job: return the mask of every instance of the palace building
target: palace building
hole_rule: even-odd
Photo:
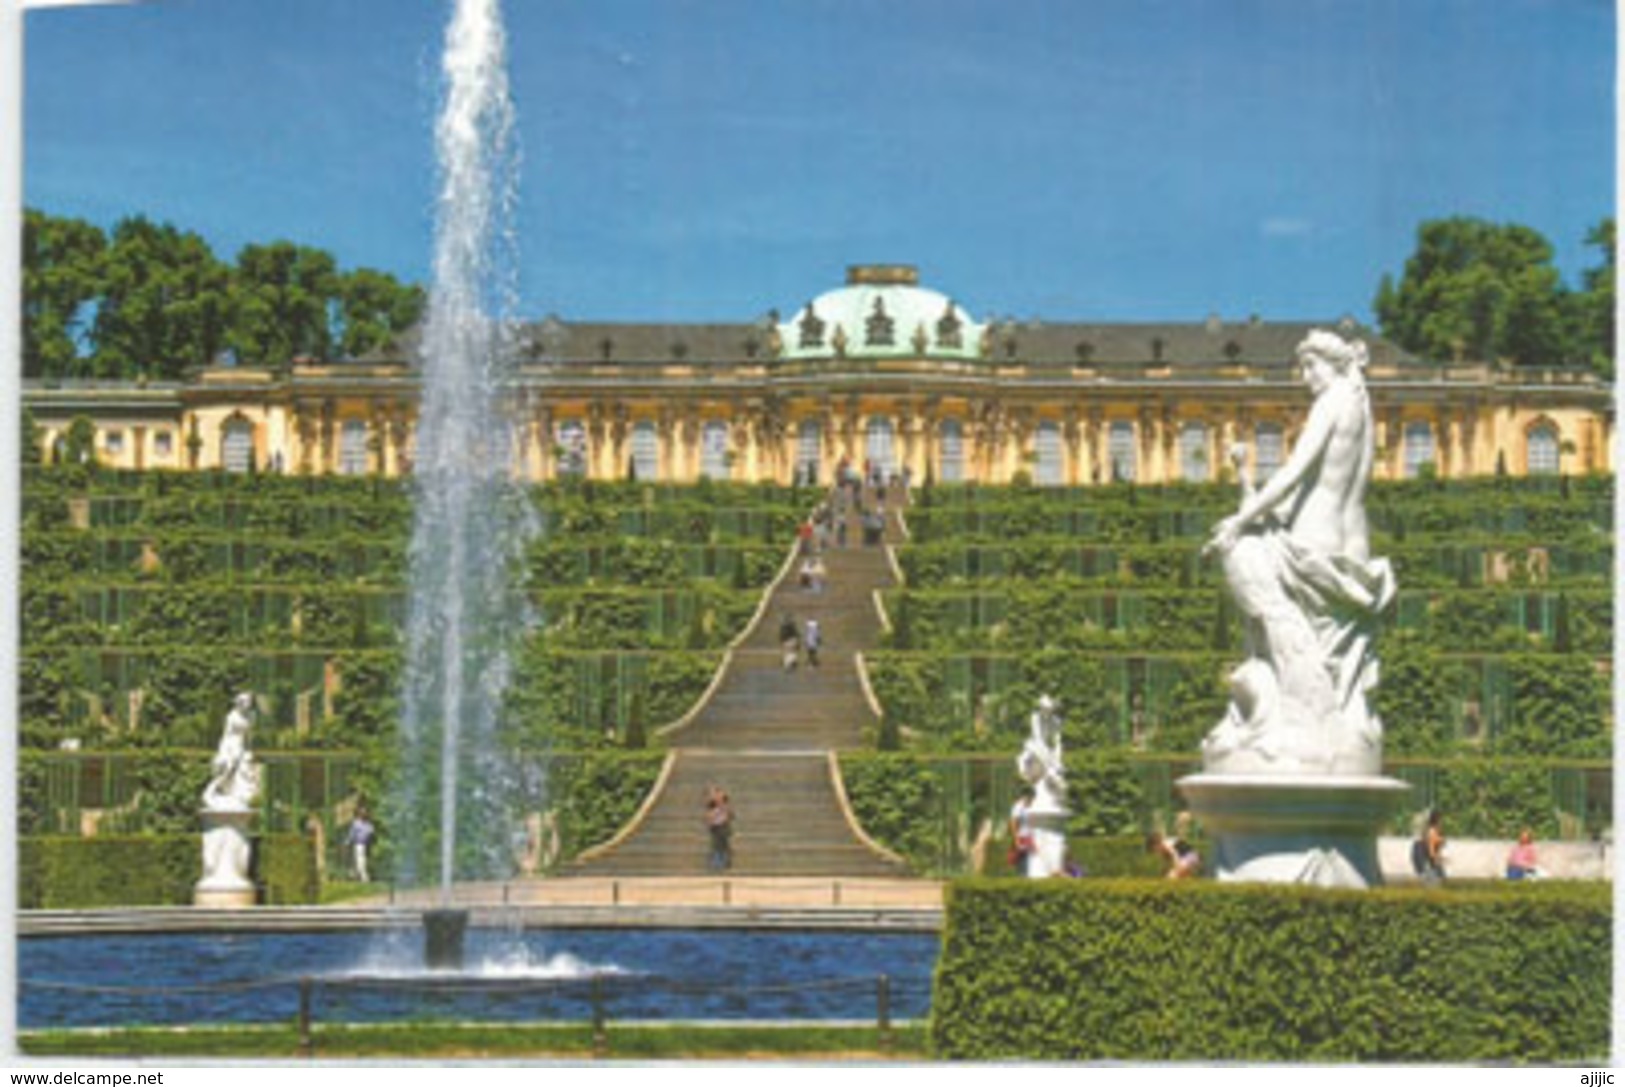
[[[1366,376],[1377,426],[1377,478],[1406,478],[1429,469],[1445,477],[1612,471],[1613,389],[1590,371],[1416,358],[1348,319],[1325,322],[1225,321],[1216,316],[1192,323],[1104,323],[974,318],[957,300],[922,285],[911,265],[850,267],[846,282],[789,312],[733,324],[574,323],[553,317],[524,327],[507,402],[519,428],[516,474],[538,482],[574,472],[594,478],[686,482],[700,478],[790,481],[794,473],[825,481],[841,458],[940,481],[1006,482],[1024,471],[1038,485],[1086,485],[1121,480],[1160,482],[1213,479],[1233,442],[1245,441],[1261,476],[1283,461],[1311,403],[1292,353],[1310,327],[1326,327],[1366,340],[1371,354]],[[410,469],[418,392],[412,342],[354,362],[293,359],[282,369],[211,367],[184,383],[29,383],[23,394],[45,450],[55,449],[76,417],[94,423],[97,459],[111,467],[397,475]]]

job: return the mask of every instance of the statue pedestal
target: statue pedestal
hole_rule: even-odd
[[[251,810],[205,810],[200,813],[203,824],[202,848],[203,877],[194,887],[194,906],[206,908],[236,908],[253,907],[256,903],[256,889],[249,876],[252,847],[248,830],[255,813]]]
[[[1070,813],[1066,811],[1029,810],[1026,817],[1033,841],[1033,849],[1027,858],[1026,873],[1028,878],[1047,878],[1064,874],[1066,855],[1065,824]]]
[[[1325,887],[1362,889],[1382,883],[1375,844],[1381,826],[1397,811],[1410,791],[1409,784],[1387,777],[1288,776],[1204,774],[1181,778],[1176,785],[1216,846],[1211,868],[1220,881],[1294,883]]]

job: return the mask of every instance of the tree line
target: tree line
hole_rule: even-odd
[[[244,365],[282,366],[298,355],[325,361],[355,358],[383,346],[418,320],[426,301],[423,289],[371,268],[341,271],[331,253],[286,241],[245,245],[231,264],[220,259],[200,235],[139,216],[124,218],[106,232],[90,222],[26,210],[23,243],[24,377],[47,379],[181,379],[188,371],[230,359]]]
[[[1615,220],[1608,218],[1589,230],[1584,242],[1600,250],[1600,263],[1583,271],[1579,288],[1568,287],[1553,263],[1553,246],[1540,232],[1519,224],[1498,224],[1467,216],[1425,221],[1418,229],[1415,248],[1397,282],[1384,274],[1373,307],[1383,335],[1410,351],[1435,360],[1505,361],[1518,366],[1590,365],[1607,378],[1613,375],[1615,244]]]
[[[89,222],[28,210],[24,230],[24,376],[34,378],[173,379],[229,356],[246,365],[282,366],[299,355],[325,361],[356,358],[385,345],[420,319],[426,297],[422,288],[369,268],[340,271],[329,252],[284,241],[244,246],[231,265],[218,259],[200,235],[138,216],[123,219],[106,232]],[[1553,245],[1534,228],[1466,217],[1427,220],[1417,230],[1416,246],[1398,279],[1384,274],[1373,304],[1382,335],[1424,358],[1505,361],[1518,366],[1591,366],[1609,378],[1613,374],[1615,223],[1611,217],[1594,226],[1584,241],[1600,250],[1600,263],[1583,271],[1578,287],[1568,286],[1553,263]]]

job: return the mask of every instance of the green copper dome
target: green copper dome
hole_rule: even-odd
[[[848,268],[847,285],[824,293],[801,307],[778,328],[784,358],[824,358],[840,356],[859,358],[904,357],[977,358],[986,325],[973,320],[968,313],[944,294],[918,285],[917,269],[906,265],[864,265]]]

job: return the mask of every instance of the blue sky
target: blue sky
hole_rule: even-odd
[[[1079,320],[1197,320],[1205,317],[1366,318],[1381,273],[1400,271],[1421,220],[1458,213],[1533,225],[1553,242],[1566,277],[1597,261],[1583,234],[1614,208],[1614,4],[1607,0],[507,0],[511,66],[524,158],[520,223],[522,311],[585,320],[750,320],[774,306],[787,311],[840,281],[849,262],[905,261],[976,314]],[[136,7],[41,10],[27,15],[25,192],[28,205],[102,223],[137,212],[200,231],[226,259],[245,243],[285,238],[330,249],[345,267],[374,266],[423,282],[430,252],[433,175],[430,134],[447,0],[156,0]]]

